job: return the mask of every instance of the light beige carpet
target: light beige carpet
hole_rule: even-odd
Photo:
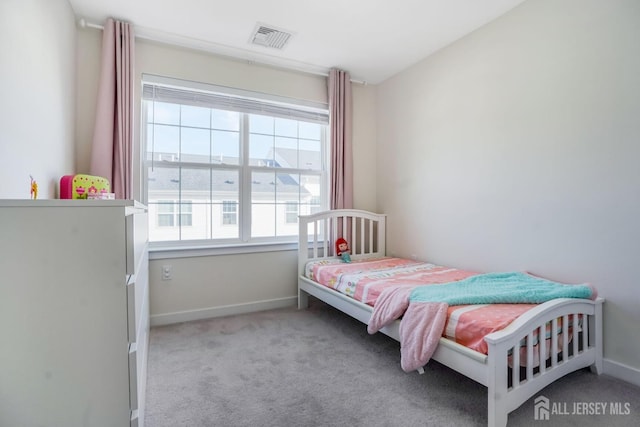
[[[381,334],[368,336],[365,325],[316,300],[312,300],[311,308],[301,311],[291,308],[152,328],[151,332],[145,421],[147,427],[260,426],[487,426],[487,403],[486,388],[436,362],[430,362],[424,375],[403,372],[400,367],[398,343]],[[636,426],[640,424],[640,389],[627,383],[583,370],[569,375],[546,388],[541,394],[572,412],[574,402],[583,403],[610,402],[628,404],[631,414],[623,415],[573,415],[552,414],[549,421],[534,421],[533,398],[509,415],[509,426],[549,427],[554,426]]]

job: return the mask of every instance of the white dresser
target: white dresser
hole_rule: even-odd
[[[0,426],[23,427],[119,427],[143,425],[149,321],[147,212],[144,206],[133,201],[115,200],[0,200]]]

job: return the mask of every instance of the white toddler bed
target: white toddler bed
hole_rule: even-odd
[[[506,426],[509,413],[517,408],[549,384],[569,373],[587,367],[597,374],[602,373],[602,297],[595,300],[560,298],[539,305],[525,313],[503,330],[484,336],[488,347],[487,354],[480,353],[446,338],[442,338],[432,358],[474,380],[488,388],[488,423],[490,427]],[[364,323],[368,324],[373,307],[313,281],[304,275],[307,262],[335,257],[333,243],[337,237],[344,237],[350,242],[352,259],[385,256],[385,215],[356,210],[334,210],[300,217],[299,250],[298,258],[299,266],[298,290],[299,308],[307,308],[308,296],[312,295]],[[565,333],[558,333],[558,321],[567,326],[571,317],[586,319],[580,328],[574,327],[572,331]],[[550,330],[550,349],[546,348],[546,340],[540,339],[538,350],[533,347],[533,335],[539,332],[542,337],[546,330]],[[399,341],[399,321],[380,330],[385,334]],[[533,351],[551,355],[545,363],[534,366]],[[527,357],[520,359],[520,351],[511,351],[521,346],[525,341]],[[511,369],[510,366],[523,366],[519,369]]]

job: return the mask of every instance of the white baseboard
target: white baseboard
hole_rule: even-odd
[[[640,370],[605,358],[603,361],[603,373],[612,377],[622,380],[640,387]]]
[[[166,325],[196,320],[234,315],[276,309],[297,305],[297,296],[239,304],[185,311],[162,314],[150,315],[150,326],[156,326]]]

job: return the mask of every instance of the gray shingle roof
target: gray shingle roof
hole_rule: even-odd
[[[175,162],[163,161],[156,161],[148,172],[148,190],[179,190],[196,191],[211,188],[216,192],[227,191],[237,193],[239,182],[238,172],[224,169],[214,170],[210,174],[208,168],[197,168],[175,167]],[[273,193],[276,187],[279,194],[287,194],[304,196],[312,194],[299,184],[299,176],[295,174],[285,174],[266,170],[253,180],[251,186],[252,192],[268,194]],[[276,148],[275,153],[276,159],[262,159],[263,164],[273,167],[289,167],[294,164],[297,155],[303,165],[312,165],[300,169],[320,169],[317,152],[282,148]],[[180,158],[183,162],[208,164],[208,156],[185,154]],[[213,164],[221,164],[238,165],[238,158],[227,157],[220,160],[215,158]],[[171,154],[155,152],[155,159],[170,159]],[[271,178],[265,175],[269,174]]]

